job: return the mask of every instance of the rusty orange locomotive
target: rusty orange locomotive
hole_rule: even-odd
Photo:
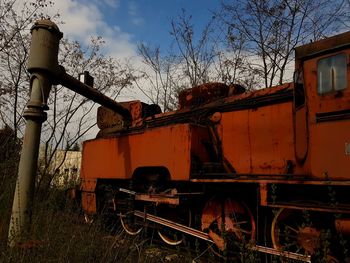
[[[343,261],[348,255],[337,256],[341,246],[349,246],[350,226],[350,56],[350,32],[295,48],[295,81],[278,86],[249,92],[239,85],[228,86],[218,83],[210,83],[182,91],[179,95],[179,110],[162,114],[158,106],[135,101],[121,103],[128,114],[118,114],[100,106],[98,110],[97,120],[100,131],[95,139],[84,142],[81,175],[82,207],[87,218],[99,212],[106,206],[118,215],[126,232],[134,236],[141,232],[145,221],[150,221],[157,225],[159,235],[166,243],[176,245],[181,243],[184,235],[193,236],[213,244],[219,253],[229,249],[229,238],[251,244],[252,249],[273,254],[283,253],[286,257],[307,261],[323,245],[324,233],[331,233],[328,240],[343,240],[342,244],[329,249],[328,259]]]

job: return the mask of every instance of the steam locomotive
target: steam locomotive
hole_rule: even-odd
[[[329,252],[326,259],[330,262],[343,262],[349,255],[341,254],[349,247],[350,227],[350,70],[350,31],[339,35],[295,48],[295,69],[293,82],[261,90],[247,91],[240,85],[227,85],[219,83],[208,83],[182,91],[179,95],[179,110],[162,113],[157,105],[150,105],[137,100],[119,103],[128,114],[120,114],[103,107],[98,108],[97,121],[100,130],[96,138],[84,142],[81,173],[82,206],[87,220],[107,207],[119,217],[121,225],[129,235],[140,234],[146,222],[152,222],[161,239],[170,245],[179,245],[187,235],[203,240],[214,246],[218,254],[224,255],[235,249],[231,244],[242,241],[249,249],[309,262],[311,257],[327,246]]]

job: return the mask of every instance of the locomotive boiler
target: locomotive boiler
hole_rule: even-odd
[[[349,245],[350,227],[350,67],[350,32],[342,34],[295,48],[295,69],[293,82],[261,90],[247,91],[240,85],[226,85],[219,83],[208,83],[182,91],[179,95],[179,110],[162,113],[157,105],[150,105],[136,100],[120,103],[128,114],[117,113],[103,107],[98,108],[97,121],[100,130],[96,138],[84,142],[81,172],[82,205],[87,221],[106,208],[119,217],[122,226],[128,234],[137,235],[142,231],[146,222],[152,222],[161,239],[171,245],[179,245],[186,235],[204,240],[212,244],[218,254],[225,255],[236,248],[232,244],[239,241],[254,250],[307,261],[326,245],[329,252],[327,256],[328,261],[343,262],[350,256],[343,253]]]

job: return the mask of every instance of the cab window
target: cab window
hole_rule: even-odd
[[[325,94],[331,92],[338,91],[346,89],[347,85],[347,59],[346,54],[340,54],[325,58],[319,60],[317,65],[318,79],[318,85],[317,89],[319,94]]]

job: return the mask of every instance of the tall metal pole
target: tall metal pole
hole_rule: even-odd
[[[58,57],[59,41],[63,36],[56,24],[48,20],[38,20],[31,29],[32,39],[28,63],[28,70],[31,74],[30,89],[30,98],[23,116],[27,122],[24,136],[16,186],[12,210],[8,239],[9,246],[14,246],[19,242],[25,239],[30,229],[31,212],[37,167],[41,130],[42,123],[46,120],[47,116],[45,112],[48,108],[46,104],[52,84],[60,84],[120,114],[127,120],[131,120],[131,115],[128,110],[113,100],[85,84],[80,82],[65,72],[64,68],[58,65]]]
[[[28,64],[28,70],[31,74],[30,87],[30,99],[24,114],[26,121],[25,135],[24,136],[16,186],[12,210],[8,239],[9,245],[14,246],[29,235],[33,196],[37,167],[38,156],[42,123],[46,120],[47,100],[54,78],[59,69],[57,60],[58,54],[59,41],[62,36],[62,34],[54,23],[48,20],[40,20],[31,28],[32,38],[31,47]]]

